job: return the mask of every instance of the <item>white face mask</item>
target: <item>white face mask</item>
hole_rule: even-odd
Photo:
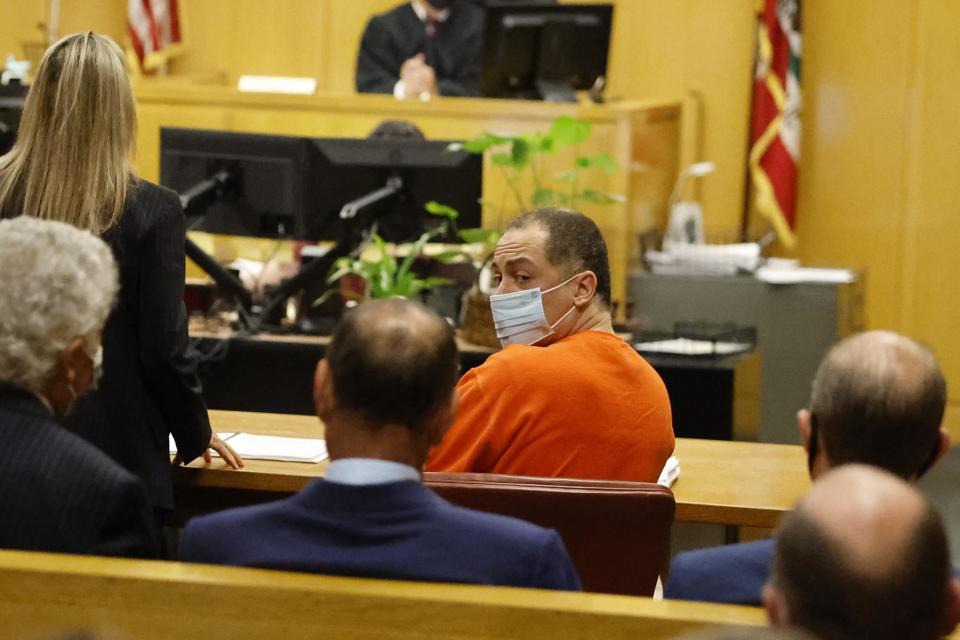
[[[519,344],[532,345],[553,334],[555,329],[575,308],[575,304],[555,322],[551,324],[546,319],[542,296],[567,284],[582,274],[577,274],[544,292],[539,288],[519,291],[511,293],[490,295],[490,302],[497,336],[504,348],[510,344]]]
[[[91,391],[96,390],[103,375],[103,346],[101,344],[93,356],[91,357],[93,365],[93,378],[89,390]]]

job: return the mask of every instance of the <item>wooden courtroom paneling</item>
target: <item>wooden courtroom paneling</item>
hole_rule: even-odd
[[[679,633],[707,625],[758,626],[766,621],[760,608],[695,603],[656,601],[647,598],[476,586],[417,583],[331,577],[250,569],[4,551],[0,553],[0,638],[24,638],[86,628],[106,633],[105,637],[156,638],[256,639],[293,638],[403,639],[424,638],[468,640],[567,638],[670,638]]]
[[[869,4],[814,0],[804,4],[804,125],[798,201],[800,254],[807,261],[866,269],[866,316],[868,327],[901,330],[930,344],[940,357],[951,397],[946,419],[956,442],[960,436],[960,335],[956,320],[960,312],[960,250],[960,190],[956,176],[960,160],[960,130],[953,107],[960,98],[954,63],[960,52],[955,26],[960,23],[960,5],[932,0],[886,0]]]
[[[610,97],[627,99],[695,96],[686,117],[685,161],[703,158],[717,161],[718,172],[699,184],[709,226],[728,228],[737,226],[743,202],[743,171],[749,115],[749,97],[753,44],[753,0],[614,0],[616,13],[610,65]],[[232,83],[242,73],[317,77],[319,92],[352,93],[357,49],[364,25],[370,16],[399,4],[401,0],[211,0],[182,0],[189,48],[171,63],[170,73],[207,76],[217,73]],[[62,34],[88,28],[105,32],[123,41],[126,0],[61,0]],[[0,21],[0,54],[16,45],[38,16],[46,16],[49,0],[18,0],[14,21]]]

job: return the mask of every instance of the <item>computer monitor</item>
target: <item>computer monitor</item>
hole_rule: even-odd
[[[485,97],[503,98],[540,99],[559,102],[572,102],[576,100],[575,91],[593,89],[599,77],[605,79],[613,15],[613,4],[579,4],[545,5],[541,3],[491,2],[487,6],[482,62],[481,91]]]
[[[25,101],[27,87],[18,83],[12,83],[7,85],[0,85],[0,155],[7,153],[12,147],[15,141]]]
[[[196,205],[187,203],[187,214],[204,214],[190,225],[190,229],[220,234],[274,238],[310,239],[303,224],[312,194],[313,179],[309,176],[312,147],[306,138],[185,129],[162,128],[161,133],[161,183],[191,200],[190,193],[204,191]],[[203,190],[202,186],[216,181],[216,189]]]
[[[357,219],[349,223],[366,228],[376,221],[379,234],[388,242],[414,241],[425,229],[436,226],[440,220],[426,212],[425,205],[434,200],[457,209],[460,214],[457,224],[460,228],[480,227],[481,222],[482,156],[447,149],[449,142],[402,139],[344,139],[322,138],[313,140],[314,152],[311,171],[316,178],[314,199],[305,222],[306,231],[314,239],[337,239],[345,222],[341,214],[347,204],[357,205]],[[456,237],[448,236],[437,240],[457,241]]]

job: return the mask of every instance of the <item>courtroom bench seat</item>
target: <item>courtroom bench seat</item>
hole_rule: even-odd
[[[253,569],[0,550],[0,639],[32,637],[80,628],[141,640],[202,637],[206,640],[266,639],[311,637],[365,639],[447,638],[456,640],[603,638],[608,639],[671,638],[690,629],[717,624],[753,626],[764,624],[764,612],[756,608],[697,603],[655,601],[648,598],[466,585],[450,585],[334,577]]]
[[[558,531],[578,571],[585,591],[630,595],[653,595],[658,577],[665,572],[670,553],[671,529],[676,505],[671,491],[657,484],[632,482],[510,476],[494,474],[426,472],[424,483],[450,502],[474,509],[515,517]]]

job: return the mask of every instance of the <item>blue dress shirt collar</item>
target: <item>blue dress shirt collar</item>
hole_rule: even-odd
[[[384,484],[406,481],[420,481],[421,477],[419,470],[405,464],[384,460],[361,458],[343,458],[332,461],[329,465],[324,476],[326,481],[341,484],[361,486]]]

